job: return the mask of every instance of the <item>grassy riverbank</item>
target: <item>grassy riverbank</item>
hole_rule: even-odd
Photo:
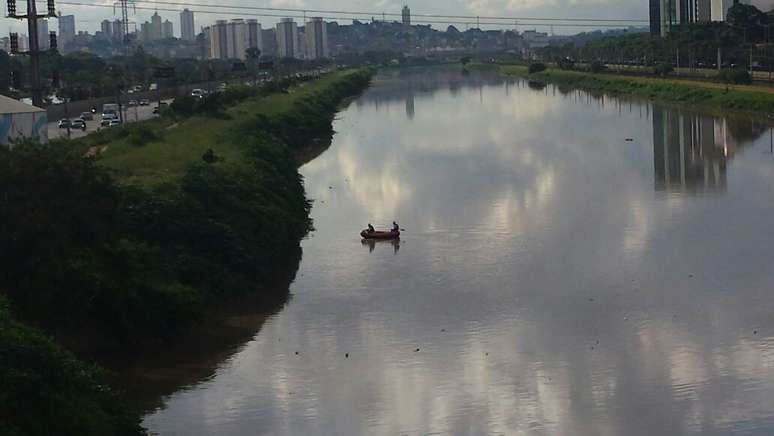
[[[496,69],[503,75],[522,77],[568,87],[608,93],[612,94],[629,95],[676,104],[699,105],[713,111],[740,111],[762,115],[774,115],[774,88],[754,85],[727,85],[720,83],[705,81],[633,76],[552,69],[537,73],[529,74],[527,66],[507,65],[496,67],[486,65],[484,69]]]
[[[260,90],[241,89],[203,102],[181,101],[174,114],[120,129],[110,129],[78,141],[41,146],[29,145],[0,152],[0,223],[9,230],[0,235],[0,292],[7,297],[15,319],[35,327],[29,330],[0,311],[0,320],[24,334],[0,335],[0,349],[10,350],[9,367],[0,366],[2,380],[22,371],[14,365],[23,348],[52,354],[52,365],[69,365],[68,355],[52,342],[41,343],[36,328],[78,349],[139,347],[150,342],[157,344],[170,341],[199,322],[209,305],[237,295],[254,294],[272,307],[287,298],[288,271],[294,271],[299,258],[299,242],[312,226],[302,180],[297,170],[297,155],[309,146],[332,135],[331,122],[340,102],[367,87],[371,74],[361,69],[334,73],[316,81]],[[39,402],[54,409],[51,415],[40,412],[47,407],[7,408],[7,402],[25,402],[25,392],[15,391],[13,398],[0,396],[0,424],[8,420],[3,411],[17,409],[16,426],[22,434],[53,434],[30,427],[32,422],[54,419],[62,405],[46,397]],[[32,366],[29,371],[46,387],[54,384]],[[117,431],[90,432],[85,425],[82,431],[56,434],[121,434]],[[85,150],[101,150],[97,158],[83,159]],[[62,383],[68,383],[71,373],[62,373]],[[274,280],[284,281],[286,286],[270,286]],[[129,435],[138,429],[124,426]],[[92,382],[91,389],[103,389]]]

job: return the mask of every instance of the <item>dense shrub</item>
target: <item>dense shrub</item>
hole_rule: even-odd
[[[532,74],[544,71],[547,69],[546,65],[542,63],[537,62],[529,64],[528,73]]]
[[[170,108],[174,115],[185,118],[193,115],[196,109],[198,99],[190,95],[186,95],[184,96],[176,97],[172,103],[171,102]]]
[[[238,103],[247,99],[258,95],[259,91],[254,87],[242,85],[230,86],[226,88],[226,90],[221,93],[221,105],[228,106]]]
[[[752,84],[752,78],[747,70],[741,69],[724,69],[718,76],[718,80],[723,83],[732,84]]]
[[[575,61],[570,58],[564,58],[559,60],[558,65],[560,69],[565,70],[573,70],[575,67]]]
[[[590,71],[593,73],[600,73],[605,72],[607,68],[605,64],[600,61],[593,61],[590,66]]]
[[[12,319],[5,301],[0,296],[0,434],[7,435],[140,435],[144,433],[139,424],[139,416],[122,403],[107,385],[101,372],[96,368],[79,361],[71,354],[63,350],[39,332],[29,328]]]
[[[669,63],[662,63],[664,62],[657,64],[654,69],[654,73],[659,76],[666,76],[670,74],[674,71],[674,67]]]
[[[240,145],[246,165],[194,162],[176,184],[152,188],[120,186],[94,162],[68,147],[22,144],[11,150],[0,147],[0,253],[0,291],[9,299],[19,319],[49,332],[68,334],[83,328],[113,346],[152,338],[169,339],[200,318],[206,305],[230,294],[254,292],[277,276],[287,280],[287,264],[299,262],[299,241],[311,227],[309,208],[293,154],[316,137],[332,133],[330,123],[340,101],[366,87],[370,76],[365,73],[343,79],[297,103],[283,115],[256,118],[222,135],[224,140]],[[79,434],[88,435],[139,434],[138,422],[115,398],[96,371],[83,365],[39,334],[9,319],[5,306],[0,304],[0,434]],[[104,134],[100,139],[119,139],[118,131],[132,139],[147,125],[143,123]],[[272,306],[287,299],[287,289],[261,294]],[[271,86],[281,89],[287,84],[280,82]]]

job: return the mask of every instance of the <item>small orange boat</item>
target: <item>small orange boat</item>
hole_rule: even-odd
[[[400,231],[375,231],[371,232],[367,229],[361,232],[360,235],[363,239],[384,240],[394,240],[400,238]]]

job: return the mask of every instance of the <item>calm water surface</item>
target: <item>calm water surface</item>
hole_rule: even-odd
[[[303,243],[303,258],[286,307],[265,322],[255,336],[218,364],[214,374],[163,399],[165,405],[146,416],[144,425],[161,435],[774,435],[774,164],[768,127],[743,119],[728,119],[552,88],[532,89],[522,82],[436,70],[387,74],[376,78],[374,86],[339,115],[332,147],[301,170],[314,205],[315,232]],[[406,230],[400,243],[362,244],[357,233],[368,223],[387,225],[395,218]]]

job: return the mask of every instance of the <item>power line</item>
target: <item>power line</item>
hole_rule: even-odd
[[[191,10],[196,13],[232,16],[241,16],[280,18],[304,18],[304,15],[261,13],[247,13],[228,10]],[[621,24],[598,24],[571,22],[531,23],[522,21],[530,18],[522,18],[518,24],[529,26],[544,26],[606,28],[622,28]],[[440,24],[481,25],[507,27],[512,27],[512,23],[505,22],[479,21],[473,16],[471,21],[439,20],[411,20],[420,24]],[[64,5],[105,8],[113,8],[109,5],[64,1],[59,3]],[[319,18],[327,20],[335,20],[356,21],[363,20],[363,17],[331,16],[323,16]],[[166,12],[182,12],[181,9],[150,7],[143,7],[137,6],[137,10],[159,11]],[[189,3],[173,3],[177,5],[182,6],[216,7],[234,9],[242,9],[242,7],[222,5],[218,6],[211,6]],[[304,10],[296,10],[276,8],[271,8],[272,11],[290,11],[303,14]],[[344,13],[340,11],[327,11],[334,14]],[[325,12],[320,10],[315,11],[306,10],[305,12]],[[137,3],[162,3],[160,2],[141,2]],[[257,10],[266,10],[270,8],[260,8]],[[547,17],[540,20],[549,20]],[[562,20],[557,18],[552,20]]]
[[[162,0],[138,0],[137,3],[144,3],[156,5],[186,6],[203,7],[218,7],[232,9],[283,12],[306,13],[320,13],[336,15],[361,15],[365,17],[378,16],[402,17],[400,13],[395,13],[368,11],[353,11],[337,10],[290,8],[248,6],[228,4],[221,4],[216,6],[188,1],[189,2],[174,2]],[[624,23],[649,23],[648,19],[603,19],[583,18],[531,17],[491,16],[456,15],[425,14],[419,13],[412,13],[412,17],[458,19],[465,19],[473,21],[477,19],[490,20],[503,20],[512,21],[517,20],[540,21],[553,21],[603,23],[609,22]]]

